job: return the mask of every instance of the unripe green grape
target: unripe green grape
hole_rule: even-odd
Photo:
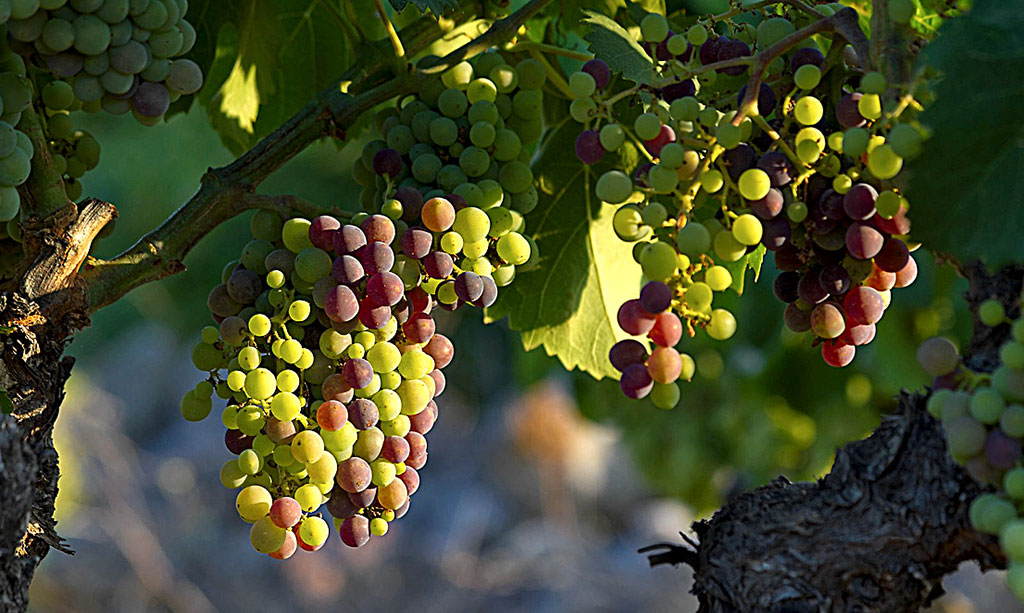
[[[545,68],[540,62],[532,59],[525,59],[516,64],[515,68],[518,78],[520,89],[539,90],[545,83],[547,76]]]
[[[815,96],[803,96],[797,100],[794,109],[794,116],[800,124],[807,126],[815,125],[822,119],[824,111],[822,104]]]
[[[832,150],[838,153],[843,153],[843,145],[844,133],[840,132],[835,132],[830,134],[829,134],[826,140],[827,146]]]
[[[661,122],[657,115],[648,111],[638,116],[634,122],[634,129],[638,137],[644,140],[649,140],[657,137],[660,132],[661,126]]]
[[[300,358],[295,363],[296,368],[303,370],[309,369],[313,364],[315,360],[315,356],[309,348],[303,348]]]
[[[417,379],[429,373],[434,367],[434,360],[427,354],[420,350],[416,349],[407,352],[403,354],[397,370],[403,377],[410,380]]]
[[[743,172],[740,176],[738,183],[739,192],[742,197],[748,200],[759,200],[767,195],[771,187],[771,183],[767,173],[760,169],[756,168],[752,168]]]
[[[917,9],[911,0],[889,0],[888,5],[888,15],[895,23],[902,24],[907,24],[911,21]]]
[[[400,397],[402,402],[402,413],[406,415],[416,415],[424,409],[431,398],[431,394],[428,388],[422,381],[414,380],[407,380],[402,382],[396,390]]]
[[[471,64],[467,61],[463,61],[448,69],[443,75],[442,73],[441,81],[447,88],[456,89],[466,89],[473,78],[474,70]]]
[[[799,67],[794,74],[794,82],[799,89],[807,90],[811,90],[819,85],[821,78],[821,73],[820,68],[812,64],[806,64]]]
[[[574,98],[584,98],[593,95],[596,89],[596,82],[590,74],[582,71],[578,71],[570,75],[568,82],[570,92]]]
[[[643,209],[641,213],[642,219],[645,224],[654,227],[659,227],[668,219],[668,212],[664,205],[658,202],[649,202]]]
[[[706,328],[708,335],[715,340],[726,340],[731,337],[735,333],[737,325],[735,318],[732,313],[724,309],[714,309],[711,314],[711,318],[709,323]]]
[[[656,407],[666,410],[673,409],[678,403],[681,395],[679,385],[673,382],[667,383],[661,383],[655,382],[653,388],[650,393],[651,400]]]
[[[245,449],[239,456],[237,460],[239,468],[244,474],[251,475],[255,475],[260,469],[262,461],[258,453],[252,449]]]
[[[922,146],[920,133],[913,125],[903,123],[896,126],[890,131],[887,140],[895,153],[901,157],[906,158],[912,158],[920,153]]]
[[[707,193],[717,193],[724,185],[724,178],[721,172],[715,169],[711,169],[701,174],[700,179],[702,187]]]
[[[243,520],[250,522],[254,522],[261,518],[265,517],[269,512],[272,501],[271,493],[265,488],[258,485],[251,485],[241,490],[236,498],[236,509]]]
[[[715,133],[719,144],[726,149],[732,149],[739,145],[743,139],[742,128],[739,126],[735,126],[730,123],[720,123],[717,127]]]
[[[300,378],[298,374],[291,370],[284,370],[279,372],[276,378],[277,382],[277,388],[283,392],[294,392],[298,387],[300,383]]]
[[[942,414],[942,408],[946,401],[952,396],[953,392],[947,389],[940,389],[932,392],[927,401],[926,406],[927,411],[934,417],[941,420]]]
[[[812,164],[820,158],[822,150],[818,143],[812,140],[804,140],[797,145],[796,150],[797,157],[802,161],[808,164]]]
[[[761,223],[759,219],[753,215],[749,214],[743,214],[736,219],[733,223],[732,232],[733,236],[740,244],[748,246],[755,245],[760,242],[763,232]]]
[[[882,108],[879,94],[865,94],[857,101],[859,113],[865,118],[869,120],[874,120],[880,118],[882,114]]]
[[[698,23],[690,27],[687,31],[686,35],[688,42],[695,46],[703,45],[708,40],[708,34],[707,30],[703,25]]]
[[[867,166],[872,175],[880,179],[890,179],[898,174],[903,164],[903,159],[894,152],[890,145],[884,144],[871,151],[868,155],[868,161]]]
[[[674,191],[678,184],[679,178],[677,172],[673,169],[665,167],[659,164],[655,164],[649,171],[648,180],[651,186],[656,193],[666,194]]]
[[[683,35],[677,34],[670,37],[667,42],[667,46],[669,53],[679,56],[685,53],[688,43],[687,38]]]
[[[383,536],[387,534],[389,526],[388,522],[381,517],[378,517],[370,520],[369,525],[370,533],[375,536]]]
[[[835,192],[839,194],[846,194],[851,189],[853,182],[849,176],[845,174],[839,174],[832,180],[832,187]]]
[[[244,483],[246,475],[238,467],[237,460],[232,459],[227,461],[223,464],[219,474],[221,483],[225,488],[234,489],[239,487]]]
[[[602,127],[599,133],[599,139],[602,146],[605,150],[610,152],[618,149],[625,142],[625,133],[620,125],[615,123],[609,123]]]
[[[1015,370],[1024,370],[1024,344],[1012,340],[1005,343],[1000,349],[1000,360],[1007,366]]]
[[[212,400],[208,397],[204,398],[197,396],[195,390],[190,390],[183,395],[180,407],[184,419],[195,422],[203,420],[208,416],[212,409]]]
[[[591,120],[596,114],[597,107],[592,98],[579,98],[572,101],[570,105],[570,114],[574,120],[580,123],[585,123]]]
[[[491,223],[488,235],[493,238],[499,238],[512,231],[515,224],[515,220],[510,209],[498,206],[486,209],[486,211]],[[486,247],[480,255],[474,257],[481,257],[486,251]]]
[[[879,95],[884,94],[887,88],[887,84],[885,76],[879,72],[872,71],[865,74],[861,77],[860,86],[860,91],[866,94],[872,94]]]
[[[989,388],[985,388],[975,392],[971,398],[970,405],[970,413],[975,419],[984,424],[994,424],[998,422],[1006,406],[1005,400],[1002,397],[996,390]]]
[[[644,274],[647,278],[657,281],[666,281],[675,274],[678,262],[676,250],[668,243],[657,241],[646,246],[641,254],[641,263]]]
[[[697,119],[701,125],[707,128],[712,128],[716,126],[723,114],[713,107],[708,106],[701,110],[698,115]]]
[[[254,347],[245,347],[238,353],[238,362],[242,369],[246,371],[250,371],[258,367],[260,363],[260,355],[258,350]]]
[[[716,234],[713,242],[716,255],[723,260],[727,262],[733,262],[739,260],[746,252],[746,246],[736,240],[732,232],[723,231]]]
[[[650,227],[643,225],[642,214],[636,206],[632,205],[628,205],[618,209],[613,216],[613,229],[618,237],[625,242],[633,242],[645,237],[650,231]]]
[[[866,130],[862,128],[850,128],[844,132],[842,143],[842,149],[845,154],[854,158],[858,157],[867,151],[870,137],[870,133]]]
[[[263,337],[270,333],[272,325],[270,320],[265,314],[256,314],[249,318],[247,326],[250,332],[257,337]],[[267,273],[269,278],[271,273]],[[274,272],[281,272],[279,271],[271,271]]]
[[[691,221],[684,226],[677,232],[676,239],[676,245],[679,252],[688,256],[692,259],[699,258],[701,254],[705,253],[711,248],[711,236],[706,226],[700,223]]]
[[[371,462],[371,482],[378,487],[385,487],[391,483],[396,477],[396,468],[394,464],[381,458]]]
[[[995,327],[1005,322],[1006,316],[1005,310],[1002,304],[998,300],[990,299],[981,303],[978,308],[978,317],[981,323],[989,327]]]
[[[489,78],[477,78],[468,85],[466,92],[466,96],[470,104],[483,100],[493,102],[498,94],[496,85]]]
[[[675,169],[683,163],[683,158],[685,153],[685,149],[680,143],[675,142],[664,145],[659,154],[659,165],[666,168]]]
[[[595,195],[602,200],[610,204],[620,204],[624,202],[632,195],[633,185],[631,180],[628,175],[618,170],[611,170],[604,173],[597,181],[595,187]]]
[[[400,415],[393,420],[381,422],[380,427],[385,436],[394,436],[403,437],[408,434],[411,429],[411,423],[407,415]]]
[[[781,17],[772,17],[761,22],[757,28],[756,36],[757,48],[764,49],[781,40],[795,31],[795,27],[788,19]]]
[[[496,248],[499,256],[505,261],[516,266],[524,264],[529,260],[531,252],[531,244],[520,234],[515,232],[511,232],[498,239]]]
[[[263,400],[268,398],[273,395],[276,389],[276,378],[272,372],[265,368],[257,368],[246,374],[244,390],[249,397],[259,400]]]
[[[730,271],[726,268],[722,266],[712,266],[706,270],[704,281],[713,291],[723,291],[732,285],[733,280]]]
[[[326,522],[321,518],[317,516],[309,516],[303,519],[299,527],[299,535],[304,543],[315,548],[322,546],[328,538],[329,534],[329,528]]]
[[[506,64],[501,64],[492,68],[488,74],[489,79],[494,83],[499,93],[506,94],[514,90],[518,84],[518,77],[514,68]]]
[[[696,282],[689,286],[684,292],[684,298],[687,306],[694,310],[703,311],[710,307],[713,297],[713,291],[706,283],[700,282]]]
[[[658,43],[664,40],[668,36],[669,26],[667,21],[664,16],[656,13],[648,13],[640,22],[641,35],[645,41]]]
[[[1019,342],[1024,342],[1024,317],[1014,322],[1011,328],[1011,333],[1014,339]]]
[[[447,89],[438,97],[438,110],[445,116],[454,119],[460,117],[466,113],[469,104],[465,93],[457,89]]]

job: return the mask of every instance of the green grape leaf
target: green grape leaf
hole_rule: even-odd
[[[12,400],[9,395],[8,391],[4,388],[0,387],[0,413],[5,414],[11,414],[15,408]]]
[[[583,37],[590,43],[589,48],[597,57],[605,61],[613,71],[621,73],[624,78],[640,84],[651,85],[655,79],[652,59],[629,33],[613,20],[594,12],[586,11],[585,22],[593,29]]]
[[[1019,231],[1024,225],[1024,207],[1017,204],[1024,189],[1024,116],[1020,112],[1018,101],[1024,94],[1024,14],[1016,5],[995,0],[979,0],[968,14],[943,24],[939,37],[925,49],[926,61],[945,75],[934,88],[936,99],[919,118],[933,131],[921,154],[906,165],[905,174],[909,176],[907,195],[910,202],[914,238],[933,250],[951,254],[962,260],[981,258],[994,268],[1021,257]],[[969,129],[963,128],[964,109],[975,109]]]
[[[608,154],[592,167],[581,164],[572,152],[581,127],[566,117],[547,137],[533,164],[540,199],[537,207],[526,216],[527,229],[536,240],[540,254],[539,266],[518,274],[511,286],[500,289],[498,301],[486,311],[486,319],[491,322],[508,316],[510,328],[521,332],[524,346],[528,351],[541,346],[550,355],[556,356],[567,369],[579,368],[596,378],[619,376],[606,357],[613,343],[627,335],[617,326],[616,315],[621,303],[638,296],[642,272],[631,256],[631,245],[617,238],[612,227],[612,217],[616,207],[602,203],[594,194],[593,186],[597,176],[613,168],[631,168],[636,164],[638,153],[630,144],[623,145],[617,155]]]
[[[735,262],[721,263],[722,266],[729,270],[732,276],[733,282],[730,288],[734,290],[737,294],[743,295],[746,271],[751,269],[754,273],[754,282],[758,281],[761,269],[766,253],[766,248],[762,245],[758,245],[758,247]]]
[[[459,9],[459,0],[389,0],[390,3],[394,10],[399,12],[405,9],[410,2],[416,6],[422,12],[429,10],[440,17],[443,13]]]
[[[192,56],[204,71],[207,80],[196,99],[206,107],[209,119],[227,148],[237,155],[249,148],[309,102],[312,96],[328,87],[341,76],[353,57],[352,27],[335,5],[317,0],[201,0],[193,3],[189,15],[199,33]],[[356,0],[354,10],[360,14],[369,14],[371,0]]]

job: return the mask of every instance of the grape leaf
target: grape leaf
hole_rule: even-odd
[[[1024,207],[1019,205],[1020,194],[1024,192],[1024,115],[1020,114],[1019,101],[1024,94],[1024,15],[1017,5],[996,0],[979,0],[968,14],[943,24],[938,38],[925,49],[925,61],[945,74],[934,90],[937,99],[919,118],[933,131],[921,155],[906,165],[914,237],[930,248],[954,255],[962,260],[982,258],[995,267],[1021,258],[1019,231],[1024,225]],[[965,109],[970,112],[971,121],[964,125]]]
[[[734,290],[737,294],[742,295],[744,290],[745,274],[748,269],[754,271],[754,282],[758,281],[761,269],[766,253],[766,248],[762,245],[758,245],[758,247],[735,262],[721,263],[722,266],[729,270],[732,276],[733,282],[730,288]]]
[[[655,78],[652,59],[627,31],[612,19],[594,12],[586,11],[585,22],[593,29],[583,37],[590,43],[589,48],[597,57],[605,61],[613,71],[621,73],[624,78],[637,83],[648,85],[653,84]]]
[[[590,167],[582,165],[572,152],[581,127],[571,120],[564,119],[547,137],[533,164],[540,199],[538,206],[526,216],[527,228],[536,240],[540,253],[540,263],[536,268],[518,274],[514,282],[499,292],[499,300],[486,311],[486,319],[491,322],[508,316],[510,328],[521,332],[524,347],[529,350],[542,346],[549,355],[555,355],[567,369],[578,368],[597,378],[618,376],[606,358],[611,345],[627,335],[616,324],[617,310],[622,303],[638,296],[642,272],[631,256],[631,245],[618,239],[612,230],[612,218],[616,207],[604,204],[592,193],[595,177],[612,168],[629,168],[635,165],[638,152],[629,144],[621,146],[619,155],[606,154],[600,162]]]
[[[392,7],[399,12],[405,9],[407,5],[411,2],[422,12],[429,10],[433,12],[435,15],[440,16],[444,13],[450,11],[455,10],[459,8],[459,0],[389,0]]]

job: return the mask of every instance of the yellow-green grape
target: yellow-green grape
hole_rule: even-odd
[[[595,185],[595,194],[602,200],[611,204],[620,204],[626,201],[632,193],[633,189],[632,181],[623,171],[611,170],[603,174],[597,181]]]
[[[668,212],[665,206],[658,202],[649,202],[641,211],[642,218],[645,224],[654,227],[660,227],[668,218]]]
[[[275,269],[268,272],[266,277],[266,281],[269,287],[273,289],[281,288],[287,280],[283,272]]]
[[[657,241],[646,246],[641,253],[641,266],[646,277],[655,281],[666,281],[675,274],[678,262],[676,250],[666,242]]]
[[[221,416],[222,424],[228,429],[238,429],[237,419],[238,411],[236,407],[232,405],[228,405],[224,409]]]
[[[746,252],[746,246],[738,241],[734,236],[732,232],[722,231],[715,236],[714,243],[714,250],[718,257],[727,262],[733,262],[739,260]]]
[[[291,370],[282,370],[276,377],[278,389],[282,392],[294,392],[298,387],[300,383],[300,378],[298,374]]]
[[[733,149],[741,143],[743,138],[743,132],[740,126],[735,126],[727,122],[723,122],[718,125],[716,129],[716,137],[719,144],[726,149]]]
[[[254,549],[258,552],[268,554],[276,551],[283,546],[286,538],[286,530],[274,524],[268,515],[258,519],[252,524],[250,534],[250,541]]]
[[[275,443],[265,434],[262,433],[255,436],[252,442],[252,450],[262,457],[266,457],[272,453],[275,447]]]
[[[669,107],[670,116],[674,119],[684,121],[692,121],[697,119],[702,109],[698,100],[691,96],[674,100]]]
[[[704,282],[714,291],[723,291],[732,285],[732,276],[729,270],[722,266],[711,266],[705,273]]]
[[[323,496],[317,486],[311,483],[307,483],[296,489],[293,495],[294,500],[299,503],[300,508],[307,513],[312,512],[321,506],[323,500]]]
[[[822,103],[815,96],[804,96],[797,100],[794,109],[794,116],[801,125],[810,126],[817,124],[823,116],[824,111]]]
[[[365,347],[360,344],[354,343],[350,345],[346,351],[346,357],[353,359],[360,359],[364,357],[366,353]]]
[[[691,381],[696,369],[696,365],[694,359],[688,354],[684,353],[680,353],[680,355],[682,366],[679,378],[680,380]]]
[[[290,364],[295,364],[302,356],[302,345],[298,340],[292,339],[288,339],[283,342],[280,348],[280,357],[286,362]]]
[[[403,354],[398,367],[399,373],[407,379],[417,379],[427,374],[434,369],[434,361],[432,357],[421,350],[416,349],[407,352]]]
[[[722,173],[714,168],[701,174],[700,179],[702,188],[709,193],[717,193],[724,185],[724,179]]]
[[[299,360],[294,363],[297,369],[304,370],[309,369],[313,364],[315,360],[315,356],[309,348],[303,348]]]
[[[271,404],[271,412],[275,418],[281,421],[291,421],[297,417],[301,409],[300,401],[296,395],[292,393],[283,391],[274,395]]]
[[[862,128],[850,128],[844,132],[842,144],[842,149],[845,154],[852,157],[858,157],[867,151],[870,138],[870,133],[866,130]]]
[[[461,266],[466,270],[482,276],[490,276],[493,270],[493,266],[487,258],[464,259]]]
[[[615,151],[625,142],[625,132],[619,124],[613,123],[609,123],[602,127],[599,133],[599,139],[602,146],[606,151]]]
[[[640,22],[641,35],[645,41],[658,43],[664,40],[668,35],[669,29],[669,25],[665,17],[657,13],[648,13]]]
[[[897,175],[903,166],[903,159],[896,154],[888,144],[883,144],[869,152],[867,166],[872,175],[879,179],[890,179]]]
[[[318,433],[312,430],[305,430],[295,435],[291,443],[292,455],[300,462],[304,464],[311,462],[319,458],[325,449],[324,441]]]
[[[400,415],[393,420],[380,423],[380,427],[383,433],[387,436],[394,436],[403,437],[408,434],[411,428],[411,423],[407,415]]]
[[[219,328],[215,326],[205,326],[201,332],[201,339],[203,343],[213,345],[219,338]]]
[[[711,319],[706,329],[708,333],[713,339],[720,340],[725,340],[731,337],[735,333],[737,325],[735,318],[732,313],[724,309],[714,309],[711,314]]]
[[[288,220],[283,224],[282,231],[282,240],[286,248],[290,251],[296,254],[307,248],[313,247],[309,237],[309,233],[310,221],[302,218],[293,218]]]
[[[685,152],[685,148],[679,143],[673,142],[663,146],[659,154],[659,165],[668,168],[674,169],[681,165],[683,161],[683,156]]]
[[[843,145],[844,133],[840,132],[835,132],[827,136],[826,143],[830,149],[838,153],[843,153]]]
[[[826,144],[826,140],[824,134],[816,128],[812,127],[803,127],[797,134],[794,139],[795,144],[799,145],[801,143],[805,141],[812,141],[817,144],[819,151],[823,151]]]
[[[401,398],[397,392],[392,389],[381,389],[371,397],[372,402],[377,406],[380,421],[388,421],[396,418],[402,412],[402,403]],[[392,375],[397,373],[388,373]]]
[[[257,337],[263,337],[270,333],[271,329],[271,321],[265,314],[256,314],[249,318],[247,327],[252,334]]]
[[[380,458],[371,462],[371,480],[373,484],[379,487],[385,487],[391,483],[396,477],[396,468],[394,464],[384,459]]]
[[[638,207],[634,205],[629,205],[618,208],[613,217],[613,230],[618,238],[626,242],[633,242],[645,237],[650,233],[651,228],[643,223],[642,214]]]
[[[496,247],[499,256],[505,261],[516,266],[524,264],[529,260],[531,253],[531,246],[527,239],[517,232],[510,232],[498,239]]]
[[[822,151],[821,147],[814,140],[804,140],[797,145],[796,152],[798,158],[809,165],[815,162],[820,158]]]
[[[748,246],[756,245],[761,239],[763,232],[762,226],[760,220],[750,213],[739,216],[733,223],[732,232],[733,236],[740,244]]]
[[[295,300],[289,305],[288,314],[293,321],[300,322],[304,321],[310,317],[311,309],[309,302],[302,300]]]
[[[922,146],[920,132],[913,126],[909,124],[899,124],[892,129],[887,137],[887,141],[893,149],[896,154],[904,158],[910,158],[914,157],[920,153]]]
[[[832,180],[832,187],[835,192],[841,194],[845,194],[849,191],[853,184],[852,178],[845,174],[839,174]]]
[[[346,422],[339,431],[321,431],[321,437],[324,442],[325,448],[333,452],[336,452],[351,448],[357,439],[357,430],[351,422]]]
[[[1017,370],[1024,370],[1024,344],[1017,341],[1009,341],[1000,348],[1000,359],[1007,367]]]
[[[771,187],[770,177],[763,170],[756,168],[752,168],[745,171],[741,174],[738,182],[738,186],[741,196],[748,200],[759,200],[767,195]]]
[[[236,498],[236,509],[243,520],[253,522],[268,515],[272,501],[271,493],[264,487],[257,485],[251,485],[241,490]]]
[[[243,348],[238,355],[238,363],[241,368],[247,371],[251,371],[259,366],[261,358],[258,350],[254,347],[249,346]]]
[[[661,127],[661,122],[657,115],[648,111],[638,116],[634,123],[634,128],[638,137],[644,140],[654,139],[660,133]]]
[[[596,82],[590,74],[582,71],[577,71],[570,75],[568,81],[569,88],[573,98],[584,98],[593,95],[596,89]]]
[[[253,406],[247,406],[237,413],[236,422],[240,431],[249,436],[256,436],[265,425],[265,420],[261,410]]]
[[[261,464],[261,457],[252,449],[244,449],[238,458],[237,462],[240,470],[247,475],[254,475],[260,470]]]
[[[402,215],[404,211],[402,204],[399,200],[392,198],[384,203],[381,208],[381,213],[394,221],[399,219]]]
[[[589,98],[579,98],[572,101],[570,105],[570,116],[579,123],[585,123],[589,121],[596,115],[597,109],[596,103],[593,99]]]
[[[794,82],[799,89],[808,90],[812,90],[820,83],[821,77],[821,72],[819,67],[812,64],[806,64],[799,67],[794,74]]]
[[[494,206],[486,211],[491,222],[491,226],[488,235],[493,238],[499,238],[507,234],[513,230],[516,222],[510,209],[499,206]],[[480,255],[475,257],[481,257],[486,252],[486,248]],[[486,241],[477,241],[486,244]]]
[[[998,391],[991,388],[984,388],[975,392],[971,398],[969,409],[971,415],[981,423],[990,425],[998,422],[1006,406],[1006,402]]]
[[[246,474],[241,471],[236,460],[229,460],[222,465],[219,475],[222,485],[227,488],[234,489],[241,486],[244,482]]]
[[[372,332],[365,330],[357,333],[354,338],[354,342],[361,345],[368,350],[374,346],[376,342],[376,339]]]
[[[402,413],[408,415],[415,415],[425,409],[432,396],[428,388],[422,381],[416,380],[406,380],[401,383],[396,390],[401,400]]]
[[[688,307],[697,311],[703,311],[710,307],[713,297],[713,292],[710,286],[703,282],[696,282],[689,286],[684,292],[684,298]]]
[[[869,154],[879,147],[887,143],[884,137],[880,135],[872,135],[869,139],[867,148],[866,150]]]
[[[978,310],[978,317],[981,322],[988,327],[994,327],[1006,322],[1006,314],[1003,306],[998,300],[990,299],[980,303]]]
[[[658,383],[656,382],[650,394],[651,400],[656,407],[666,410],[673,409],[678,404],[681,394],[678,384],[673,382],[667,383]]]
[[[461,252],[464,245],[464,240],[462,236],[456,232],[448,232],[441,236],[440,243],[442,250],[451,255],[455,255]]]
[[[315,516],[309,516],[302,520],[299,529],[299,535],[304,543],[314,548],[322,546],[326,541],[329,535],[329,528],[326,522],[322,518]]]
[[[180,407],[184,419],[195,422],[203,420],[208,416],[212,409],[212,401],[210,397],[204,398],[198,397],[194,390],[190,390],[183,395]]]
[[[874,120],[879,118],[882,114],[881,102],[879,94],[863,94],[858,101],[858,112],[864,117],[869,120]]]
[[[370,520],[370,532],[375,536],[383,536],[387,534],[389,526],[388,521],[381,517],[378,517]]]

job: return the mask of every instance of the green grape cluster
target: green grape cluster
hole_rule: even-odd
[[[910,253],[919,246],[909,240],[909,204],[894,181],[906,159],[920,153],[923,135],[916,119],[920,107],[909,94],[899,102],[883,99],[888,86],[883,76],[840,63],[830,67],[817,43],[809,39],[771,61],[757,92],[747,100],[749,62],[726,63],[757,54],[796,31],[807,18],[785,7],[765,7],[743,22],[725,20],[711,24],[698,19],[647,14],[640,23],[641,44],[648,50],[659,86],[590,87],[596,70],[591,62],[569,78],[574,99],[569,112],[584,128],[576,144],[578,158],[589,165],[632,142],[643,157],[633,166],[605,171],[595,180],[595,195],[614,209],[613,228],[619,239],[635,243],[633,253],[648,282],[664,284],[657,310],[638,308],[636,300],[625,303],[619,314],[620,327],[630,335],[650,337],[648,324],[671,312],[692,336],[701,327],[714,339],[729,339],[737,327],[731,312],[714,308],[714,294],[731,288],[752,252],[770,252],[780,274],[773,284],[776,296],[787,304],[783,320],[793,333],[811,332],[826,364],[842,368],[853,360],[857,347],[870,342],[894,290],[915,281],[918,266]],[[627,397],[643,397],[659,388],[646,346],[635,340],[630,360],[610,355],[619,366],[648,366],[646,375],[637,367],[621,382]],[[664,391],[654,402],[666,409],[678,395]],[[826,4],[825,12],[850,9]]]
[[[0,277],[7,278],[13,276],[14,270],[22,255],[20,230],[18,224],[21,201],[17,188],[27,180],[31,170],[31,162],[35,155],[33,144],[25,133],[17,128],[22,114],[32,103],[32,89],[30,81],[26,77],[26,66],[23,60],[0,41],[0,223]]]
[[[251,524],[252,547],[277,559],[287,558],[299,548],[312,551],[322,547],[330,534],[321,509],[325,504],[343,543],[354,548],[386,533],[390,522],[406,514],[428,454],[425,436],[438,416],[434,400],[445,388],[442,370],[455,354],[450,340],[436,332],[430,313],[435,301],[415,284],[408,292],[394,269],[393,245],[400,242],[391,221],[380,215],[359,214],[344,225],[333,216],[282,221],[274,212],[258,211],[251,220],[252,240],[244,246],[239,259],[225,266],[221,283],[212,289],[207,302],[217,325],[205,327],[191,355],[195,366],[209,375],[184,395],[180,407],[185,420],[200,421],[212,412],[214,395],[228,402],[220,417],[226,429],[225,444],[234,456],[221,467],[221,481],[228,488],[240,488],[235,505],[241,518]]]
[[[193,94],[201,88],[203,80],[201,69],[195,62],[179,57],[191,51],[197,34],[185,17],[189,7],[188,0],[15,0],[0,7],[0,25],[5,25],[6,38],[12,49],[26,60],[46,71],[54,80],[67,86],[51,87],[46,106],[55,111],[104,111],[114,114],[131,113],[143,125],[154,125],[161,120],[170,105],[181,96]],[[39,83],[42,90],[50,84]]]
[[[950,455],[976,478],[995,485],[1000,491],[979,496],[970,505],[970,519],[976,530],[999,535],[1001,545],[1010,560],[1010,571],[1007,576],[1008,585],[1016,596],[1024,601],[1024,485],[1024,467],[1021,462],[1024,437],[1024,318],[1008,319],[1002,303],[993,299],[983,302],[978,309],[979,320],[988,327],[1009,326],[1010,337],[999,349],[1000,363],[990,376],[982,376],[968,370],[961,360],[953,343],[941,337],[929,338],[918,347],[918,361],[927,372],[936,377],[934,389],[927,400],[927,411],[942,422]],[[1020,302],[1013,307],[1019,312]]]

